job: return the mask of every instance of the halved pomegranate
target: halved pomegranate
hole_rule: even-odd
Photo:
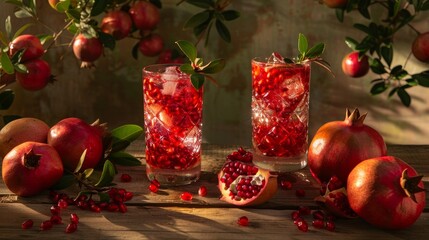
[[[269,171],[264,169],[260,169],[252,164],[253,157],[252,153],[249,152],[240,147],[238,150],[227,156],[227,160],[218,175],[218,186],[222,194],[221,200],[235,205],[242,206],[256,205],[264,203],[274,196],[277,190],[277,175],[271,175]]]

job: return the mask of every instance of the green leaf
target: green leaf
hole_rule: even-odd
[[[308,48],[308,43],[307,38],[303,35],[305,34],[299,33],[298,40],[298,49],[300,53],[303,57],[305,56]]]
[[[396,87],[394,88],[389,92],[388,96],[389,98],[393,96],[397,91],[397,90],[400,88]]]
[[[387,73],[387,72],[384,67],[380,60],[381,59],[375,58],[371,61],[370,60],[370,65],[371,71],[377,74],[382,74]]]
[[[14,72],[14,67],[7,53],[2,52],[0,56],[0,64],[2,68],[3,71],[8,74],[13,74]]]
[[[393,48],[390,46],[385,46],[381,47],[381,54],[384,60],[385,60],[389,67],[390,67],[393,59]]]
[[[409,86],[418,86],[419,84],[417,80],[412,78],[407,79],[405,80]]]
[[[104,12],[108,4],[108,1],[104,0],[95,0],[91,10],[91,16],[96,16]]]
[[[214,2],[211,0],[186,0],[186,2],[197,7],[203,8],[207,9],[213,7],[214,9],[215,5]]]
[[[190,75],[191,82],[195,89],[200,89],[203,85],[205,80],[205,76],[201,74],[195,73]]]
[[[4,124],[8,124],[8,123],[20,118],[22,117],[18,115],[3,115],[3,122]]]
[[[350,37],[346,37],[345,42],[347,46],[353,50],[356,50],[356,46],[358,45],[358,42],[354,39]]]
[[[103,168],[101,176],[99,180],[95,185],[95,186],[100,187],[108,186],[111,185],[112,182],[116,173],[114,166],[112,162],[108,160],[106,160],[103,166]]]
[[[371,2],[371,0],[360,0],[358,3],[358,10],[360,14],[361,12],[361,15],[368,19],[371,19],[368,8]]]
[[[87,149],[85,149],[80,157],[79,161],[74,171],[74,173],[75,173],[79,172],[83,164],[83,163],[85,160]]]
[[[339,22],[343,22],[344,18],[344,14],[345,10],[341,8],[336,8],[335,10],[336,16],[339,21]]]
[[[216,20],[215,26],[218,33],[223,40],[229,43],[231,42],[231,38],[230,33],[228,29],[225,24],[221,21],[220,20]]]
[[[226,10],[220,13],[222,14],[224,19],[227,21],[235,20],[236,19],[240,17],[240,12],[233,10]]]
[[[421,6],[420,10],[423,11],[429,10],[429,1],[427,1]]]
[[[11,19],[9,15],[5,20],[5,28],[6,34],[8,38],[8,39],[12,39],[12,30]]]
[[[107,202],[107,204],[110,200],[110,197],[108,193],[104,192],[97,192],[97,193],[99,197],[99,201],[102,202]]]
[[[110,154],[109,156],[109,160],[110,160],[115,164],[125,166],[138,166],[142,165],[141,161],[132,155],[128,153],[121,151],[117,152],[115,152]]]
[[[16,10],[15,15],[16,17],[21,19],[24,18],[29,18],[34,16],[31,14],[32,13],[24,9],[21,9],[17,11]]]
[[[118,140],[112,143],[111,152],[114,152],[121,151],[127,148],[130,144],[130,142],[125,140]]]
[[[370,31],[369,27],[366,26],[362,24],[357,23],[353,25],[353,27],[364,32],[364,33],[371,34]]]
[[[206,22],[210,17],[211,16],[210,11],[206,10],[192,16],[192,17],[187,20],[183,28],[185,29],[194,28]]]
[[[196,72],[195,71],[193,67],[190,65],[192,64],[186,63],[184,65],[183,63],[180,67],[180,70],[184,73],[188,74],[192,74]]]
[[[14,91],[10,89],[7,89],[0,92],[0,110],[4,110],[9,109],[10,106],[12,105],[15,95]]]
[[[83,172],[83,176],[86,178],[89,178],[92,174],[94,171],[94,169],[92,168],[87,168],[89,169],[85,169]]]
[[[53,39],[55,38],[51,35],[47,34],[40,34],[42,35],[37,35],[37,36],[41,42],[42,44],[42,45],[46,43],[48,41],[52,39]]]
[[[191,43],[185,40],[180,40],[175,42],[179,47],[182,52],[186,55],[191,62],[194,62],[197,56],[197,50],[195,46]]]
[[[143,131],[143,128],[137,125],[133,124],[127,124],[116,128],[111,131],[111,137],[113,138],[112,142],[121,141],[125,141],[132,142],[140,137]]]
[[[114,50],[116,44],[116,40],[115,39],[112,35],[104,33],[105,32],[100,31],[96,33],[98,33],[99,39],[102,43],[104,47],[106,47],[112,50]]]
[[[411,98],[410,96],[403,87],[402,87],[398,89],[397,94],[398,95],[400,99],[403,104],[404,105],[408,107],[410,106],[411,102]]]
[[[54,184],[55,185],[51,187],[51,189],[56,190],[61,190],[69,187],[75,183],[76,183],[76,179],[74,175],[65,173],[58,182]]]
[[[381,82],[374,84],[371,89],[371,91],[370,89],[371,94],[375,95],[379,94],[383,92],[387,89],[387,87],[384,82]]]
[[[309,58],[314,58],[318,57],[324,52],[325,48],[325,44],[323,43],[319,43],[314,46],[310,48],[306,54],[306,57]]]
[[[220,72],[225,66],[225,60],[223,59],[216,59],[208,63],[205,67],[201,69],[203,73],[210,74]]]
[[[423,72],[421,73],[412,75],[412,78],[416,80],[420,86],[427,87],[429,87],[429,72]]]
[[[70,5],[70,0],[62,0],[58,2],[55,6],[56,10],[59,12],[63,13],[67,11],[69,9]]]

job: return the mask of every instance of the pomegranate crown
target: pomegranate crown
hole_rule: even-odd
[[[416,196],[415,198],[415,193],[421,192],[425,191],[425,189],[418,186],[418,185],[421,181],[423,177],[423,175],[414,176],[412,177],[408,176],[408,170],[407,168],[403,170],[400,182],[401,187],[404,189],[406,195],[412,199],[413,201],[417,203]]]
[[[367,114],[368,113],[365,113],[361,115],[358,109],[359,108],[355,108],[351,113],[347,107],[346,112],[346,116],[344,121],[347,123],[349,123],[351,125],[363,125],[364,119],[366,118]]]

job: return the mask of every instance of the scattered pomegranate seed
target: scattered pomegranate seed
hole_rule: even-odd
[[[248,217],[244,216],[242,216],[238,219],[237,223],[241,226],[248,226],[249,224],[249,222]]]
[[[89,205],[87,201],[81,200],[83,201],[78,201],[76,205],[80,208],[80,209],[85,210],[89,208]]]
[[[77,229],[77,224],[75,223],[69,223],[66,228],[65,231],[67,233],[72,233],[76,231]]]
[[[99,203],[99,205],[100,209],[104,210],[108,208],[109,203],[105,202],[103,202]]]
[[[158,180],[156,179],[154,179],[150,182],[159,188],[160,186],[160,184]]]
[[[191,193],[189,192],[183,192],[180,196],[182,200],[187,201],[191,201],[193,197]]]
[[[203,197],[207,195],[207,187],[203,186],[200,186],[199,190],[198,191],[199,196],[202,196]]]
[[[301,189],[297,189],[295,195],[298,197],[304,197],[305,195],[305,190]]]
[[[118,205],[114,203],[110,203],[107,209],[109,210],[107,211],[114,212],[119,211],[119,207]]]
[[[299,222],[298,220],[296,224],[297,226],[300,231],[307,232],[308,230],[308,225],[306,221],[301,219]]]
[[[294,220],[294,224],[297,225],[298,223],[299,222],[304,221],[303,218],[299,217],[295,219]]]
[[[291,214],[292,219],[295,220],[299,218],[300,218],[300,212],[298,211],[293,211]]]
[[[51,206],[50,210],[52,215],[60,215],[61,211],[61,208],[58,206],[55,205]]]
[[[124,201],[128,201],[132,199],[133,197],[133,192],[126,192],[124,196]]]
[[[329,231],[334,231],[335,229],[335,224],[332,220],[328,220],[326,223],[326,224],[325,228]]]
[[[49,220],[45,220],[47,221],[43,221],[40,226],[40,229],[44,231],[44,230],[48,230],[52,228],[53,226],[52,222]]]
[[[25,221],[24,221],[21,226],[23,230],[24,229],[28,229],[32,228],[33,224],[34,224],[33,220],[29,219]]]
[[[122,183],[123,182],[131,182],[132,179],[130,175],[128,174],[122,174],[120,179]]]
[[[291,189],[292,187],[292,183],[289,181],[285,180],[281,180],[280,183],[281,188],[287,190]]]
[[[123,213],[127,212],[127,206],[125,204],[121,203],[118,205],[119,212]]]
[[[50,220],[52,223],[53,224],[60,224],[62,223],[62,219],[61,216],[57,215],[52,215],[54,216],[51,216]]]
[[[151,192],[155,193],[158,192],[159,188],[156,184],[152,183],[151,183],[148,188]]]
[[[77,214],[76,213],[72,213],[71,215],[70,213],[70,219],[71,223],[78,224],[79,222],[79,218]]]
[[[68,206],[68,205],[67,201],[63,199],[59,199],[58,203],[57,204],[58,207],[62,209],[66,209]]]
[[[313,227],[320,229],[324,228],[324,221],[320,219],[314,219],[312,222]]]
[[[96,204],[92,204],[94,205],[91,205],[90,210],[94,212],[98,212],[97,213],[101,212],[101,208]]]
[[[315,211],[314,210],[312,214],[314,219],[324,220],[325,216],[325,215],[322,211],[318,210]]]
[[[298,212],[299,210],[300,215],[310,215],[311,213],[311,209],[308,207],[304,206],[300,206]]]

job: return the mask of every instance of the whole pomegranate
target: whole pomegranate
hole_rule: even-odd
[[[221,200],[240,206],[256,205],[261,204],[273,197],[277,190],[277,177],[270,174],[269,170],[260,169],[252,164],[253,157],[252,153],[248,152],[241,148],[238,149],[238,150],[227,156],[227,160],[218,175],[218,186],[222,194]]]
[[[93,38],[88,38],[83,34],[79,34],[75,39],[73,43],[73,52],[76,58],[82,61],[81,67],[84,68],[90,67],[94,66],[93,62],[99,58],[102,55],[103,51],[103,46],[101,42],[98,38],[92,37]]]
[[[423,62],[429,62],[429,32],[427,32],[420,34],[414,41],[412,47],[412,52],[415,57],[419,60]]]
[[[155,28],[159,22],[160,18],[160,16],[159,11],[157,7],[151,3],[147,1],[135,1],[131,6],[129,10],[132,20],[136,28],[140,30],[151,30]]]
[[[39,119],[27,117],[28,118],[20,118],[12,121],[5,125],[0,131],[0,158],[3,158],[11,149],[20,144],[29,141],[44,143],[46,143],[47,139],[48,132],[50,128],[46,123]]]
[[[347,0],[323,0],[323,3],[330,8],[342,8],[346,6],[347,2]]]
[[[132,25],[132,21],[130,15],[126,12],[119,10],[115,10],[106,14],[103,18],[101,22],[101,30],[105,33],[112,35],[116,40],[119,40],[124,38],[128,36],[131,31]]]
[[[43,89],[49,82],[53,80],[51,73],[50,65],[45,61],[41,59],[35,59],[22,63],[27,67],[27,72],[25,73],[20,72],[16,72],[16,80],[21,87],[27,90],[31,91],[35,91]]]
[[[63,174],[63,166],[60,157],[54,148],[45,143],[29,142],[25,142],[15,147],[4,157],[2,165],[2,174],[3,180],[8,189],[19,196],[26,197],[35,195],[49,188],[59,181]]]
[[[358,164],[351,172],[348,178],[347,185],[347,190],[350,206],[359,216],[369,223],[380,228],[391,229],[403,229],[412,225],[418,218],[424,209],[426,196],[422,179],[423,176],[418,176],[417,172],[411,166],[400,159],[392,156],[384,156],[365,160]]]
[[[24,34],[26,35],[21,35],[15,38],[9,45],[9,53],[11,56],[18,52],[20,50],[25,49],[21,59],[21,62],[25,62],[30,60],[39,58],[40,57],[44,54],[44,50],[40,40],[36,36],[28,34]]]
[[[368,58],[365,54],[360,60],[359,57],[359,52],[355,51],[348,54],[343,58],[342,63],[342,69],[345,74],[351,77],[356,78],[361,77],[367,74],[369,70],[369,65]]]
[[[161,53],[163,48],[163,41],[162,37],[158,34],[154,33],[155,34],[150,34],[150,35],[141,39],[139,43],[139,50],[143,55],[151,57],[155,56]]]
[[[323,183],[329,181],[332,176],[337,176],[341,182],[346,183],[348,175],[353,168],[360,162],[369,158],[383,156],[387,153],[386,145],[381,135],[374,129],[364,124],[366,114],[360,115],[359,110],[355,109],[351,114],[347,108],[345,121],[335,121],[329,122],[320,127],[311,141],[308,153],[308,165],[314,178]]]
[[[86,150],[85,158],[81,168],[82,171],[88,168],[94,168],[103,157],[103,150],[102,137],[98,127],[90,125],[78,118],[67,118],[60,121],[51,128],[48,134],[48,144],[54,147],[58,152],[63,162],[65,169],[73,172],[76,168],[84,151]]]

